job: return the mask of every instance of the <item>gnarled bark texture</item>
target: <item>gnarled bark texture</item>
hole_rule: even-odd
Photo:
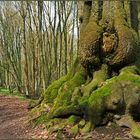
[[[44,122],[46,126],[51,132],[56,131],[69,125],[71,126],[70,131],[75,133],[74,131],[83,133],[90,131],[96,126],[105,124],[109,121],[115,121],[116,114],[120,116],[120,118],[129,118],[128,120],[133,133],[135,136],[140,137],[139,129],[136,125],[134,121],[139,119],[140,111],[140,83],[139,56],[138,25],[137,3],[132,1],[96,1],[86,0],[83,5],[83,12],[80,17],[81,26],[79,54],[77,59],[74,65],[67,75],[52,83],[40,99],[35,105],[31,112],[31,118],[37,123]],[[120,123],[118,120],[116,123]]]

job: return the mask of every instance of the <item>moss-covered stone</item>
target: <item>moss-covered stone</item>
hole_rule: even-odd
[[[124,115],[124,117],[123,115],[121,119],[117,121],[117,124],[120,126],[131,128],[131,133],[133,138],[140,139],[140,127],[138,123],[134,121],[132,117],[128,115]]]
[[[70,132],[72,135],[76,135],[77,134],[79,130],[78,125],[73,126],[70,130]]]
[[[83,128],[85,126],[86,122],[83,118],[79,123],[78,126],[79,128]]]
[[[91,122],[87,122],[83,128],[81,130],[80,128],[80,133],[88,133],[92,130],[94,126]]]
[[[55,132],[62,131],[65,126],[66,126],[67,122],[67,120],[59,118],[54,118],[56,119],[48,120],[48,118],[46,124],[45,122],[46,126],[46,129],[47,127],[48,131],[50,134]]]

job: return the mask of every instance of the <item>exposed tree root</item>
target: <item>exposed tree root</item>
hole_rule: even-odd
[[[140,115],[140,104],[139,106],[140,98],[140,75],[139,77],[140,71],[136,66],[129,66],[124,68],[120,71],[119,75],[112,78],[108,79],[108,75],[104,75],[108,70],[106,66],[102,66],[101,70],[97,71],[95,78],[93,75],[93,80],[88,84],[84,86],[84,83],[86,83],[86,78],[83,70],[79,69],[73,76],[73,77],[66,81],[57,88],[57,96],[52,100],[45,99],[46,95],[44,99],[40,104],[31,111],[31,115],[34,121],[40,123],[45,122],[46,126],[50,131],[50,132],[57,131],[61,128],[62,129],[67,126],[70,126],[70,132],[76,131],[78,132],[85,133],[90,131],[98,125],[105,124],[110,121],[114,121],[114,115],[119,114],[120,116],[127,115],[132,118],[137,119],[136,115],[132,115],[135,114]],[[89,84],[89,92],[87,97],[87,90],[84,91],[82,88],[84,87],[88,87]],[[49,93],[53,95],[53,92]],[[131,125],[132,131],[134,131],[132,127]],[[36,115],[36,117],[32,116]],[[49,96],[52,97],[52,95]]]
[[[80,65],[77,59],[73,67],[67,75],[52,83],[40,99],[35,108],[32,109],[31,113],[31,117],[35,122],[40,123],[44,122],[46,126],[51,132],[60,130],[68,126],[70,127],[70,131],[74,134],[78,132],[85,133],[91,131],[95,126],[106,124],[110,121],[115,121],[117,115],[121,117],[128,116],[132,119],[129,120],[136,120],[140,114],[140,71],[135,65],[131,66],[126,66],[136,62],[138,55],[139,46],[138,43],[138,36],[135,30],[128,25],[124,7],[122,2],[118,1],[110,2],[112,9],[109,14],[112,15],[109,21],[108,17],[108,13],[104,12],[108,10],[106,6],[107,2],[103,2],[103,11],[102,16],[100,21],[95,20],[95,16],[96,12],[94,5],[94,1],[85,2],[85,11],[89,12],[84,15],[82,26],[82,31],[80,37],[80,46],[79,55]],[[139,129],[134,130],[135,125],[131,125],[132,130],[139,138]],[[112,77],[112,72],[114,68],[118,73],[118,75]],[[112,13],[115,12],[113,17]]]
[[[109,73],[108,75],[109,71],[108,66],[104,64],[103,64],[100,70],[94,72],[93,75],[93,79],[87,84],[86,85],[81,87],[82,92],[84,95],[85,96],[89,96],[92,92],[93,91],[99,87],[102,86],[103,82],[107,80],[106,79],[110,78],[109,77]]]

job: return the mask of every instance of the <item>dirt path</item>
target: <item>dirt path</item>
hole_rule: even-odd
[[[27,100],[23,100],[10,96],[0,95],[0,139],[43,139],[47,139],[48,137],[48,132],[40,126],[40,127],[33,128],[29,127],[28,123],[27,122],[28,108],[27,110],[28,102]],[[80,134],[73,138],[68,134],[64,134],[63,136],[68,138],[71,139],[84,139],[88,138],[95,139],[111,139],[118,138],[129,139],[131,138],[129,129],[125,128],[115,127],[104,127],[106,126],[97,128],[89,134],[86,134],[86,136],[83,136]],[[52,135],[49,139],[56,137],[56,135]]]
[[[39,138],[43,137],[41,136],[42,134],[44,138],[47,138],[47,131],[42,128],[30,128],[28,124],[27,126],[27,117],[28,111],[27,107],[28,105],[28,101],[26,100],[21,100],[17,98],[10,96],[0,95],[0,139],[8,139],[25,138],[23,139],[30,138]]]

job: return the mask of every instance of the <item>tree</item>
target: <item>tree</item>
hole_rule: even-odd
[[[86,132],[90,131],[96,126],[105,124],[113,120],[117,123],[122,122],[123,118],[126,118],[128,124],[135,136],[140,137],[139,129],[134,120],[139,120],[138,116],[140,115],[140,88],[139,84],[140,80],[139,59],[139,54],[138,25],[138,20],[137,1],[94,1],[88,0],[84,2],[83,13],[80,18],[81,25],[80,34],[80,44],[78,57],[67,75],[52,83],[42,95],[31,112],[31,118],[37,122],[43,121],[46,122],[48,129],[56,131],[56,125],[58,129],[66,127],[69,124],[73,130],[73,125],[78,128],[82,132]],[[115,117],[117,113],[121,118],[118,122]],[[55,125],[54,129],[51,128]]]
[[[17,1],[7,2],[1,1],[0,4],[1,9],[0,10],[0,56],[1,60],[0,65],[0,78],[1,86],[8,88],[12,88],[20,93],[24,94],[30,98],[38,98],[42,92],[47,88],[50,83],[64,75],[69,69],[72,65],[77,54],[74,56],[74,52],[77,48],[76,42],[78,38],[75,38],[74,33],[76,29],[75,20],[77,6],[72,3],[77,3],[73,1],[58,1],[60,2],[54,1]]]
[[[13,8],[9,6],[13,3],[11,2],[7,3],[4,4],[0,14],[0,18],[1,34],[0,32],[1,40],[1,60],[2,62],[0,66],[5,72],[3,75],[5,78],[5,86],[10,89],[11,87],[11,86],[15,88],[15,84],[20,93],[22,93],[23,92],[22,87],[22,81],[21,76],[22,78],[21,67],[21,32],[20,23],[22,22],[18,22],[21,20],[19,16]],[[13,17],[15,18],[12,18]]]

